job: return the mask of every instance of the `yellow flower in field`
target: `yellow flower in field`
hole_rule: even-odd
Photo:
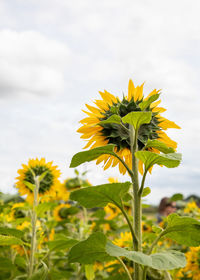
[[[33,191],[24,183],[27,182],[32,184],[36,183],[34,182],[33,171],[37,177],[38,176],[39,176],[45,172],[46,172],[45,176],[44,177],[40,183],[39,193],[39,197],[41,197],[42,201],[47,201],[54,198],[55,197],[60,185],[60,183],[58,179],[61,173],[60,172],[57,168],[57,166],[53,166],[53,162],[46,162],[44,158],[39,159],[35,158],[37,159],[30,159],[27,165],[23,164],[22,165],[23,169],[18,170],[18,172],[19,176],[17,177],[18,181],[17,180],[16,187],[18,188],[19,192],[22,196],[27,194],[27,196],[26,200],[31,203],[33,202]]]
[[[128,95],[121,100],[105,90],[104,92],[99,92],[103,100],[95,100],[94,103],[96,107],[86,104],[86,106],[89,111],[83,111],[88,116],[79,122],[83,125],[77,131],[83,135],[80,137],[88,141],[84,148],[93,148],[110,144],[116,145],[115,151],[120,157],[124,159],[127,165],[131,168],[132,164],[130,146],[130,139],[128,131],[127,132],[128,125],[124,123],[124,129],[120,124],[114,123],[100,123],[103,121],[116,114],[122,117],[131,112],[137,111],[141,111],[140,107],[140,103],[149,99],[153,95],[158,94],[160,90],[153,90],[145,99],[143,95],[143,85],[135,87],[131,79],[128,86]],[[177,143],[170,139],[164,131],[170,128],[181,128],[173,122],[168,120],[159,114],[167,110],[161,107],[158,107],[161,101],[157,101],[150,104],[145,110],[152,112],[152,118],[150,124],[144,124],[140,127],[137,140],[139,150],[143,149],[148,139],[154,140],[155,139],[161,141],[176,150]],[[126,170],[122,163],[112,155],[102,155],[97,160],[97,164],[104,162],[104,169],[118,165],[119,165],[119,169],[122,174],[125,174]],[[142,164],[140,161],[139,166],[140,173],[142,171]],[[151,148],[151,151],[160,152],[157,150]]]
[[[188,202],[185,208],[184,209],[184,213],[199,213],[200,215],[200,209],[196,203],[195,201],[191,201],[193,202]]]
[[[65,219],[66,219],[65,209],[67,208],[67,209],[71,207],[71,205],[69,204],[61,204],[59,205],[54,208],[53,215],[55,220],[57,221],[61,221]]]
[[[121,247],[129,247],[130,244],[132,244],[132,236],[130,232],[121,232],[120,234],[120,238],[118,238],[114,239],[113,243],[118,246]]]
[[[23,218],[25,217],[25,214],[23,210],[22,209],[24,206],[24,202],[19,202],[21,203],[16,203],[12,205],[11,211],[7,218],[8,221],[10,222],[16,220],[14,219]]]
[[[186,279],[200,280],[200,246],[198,247],[190,247],[190,251],[186,252],[185,254],[187,261],[187,265],[183,268],[177,273],[176,277]]]
[[[112,220],[116,217],[121,213],[120,209],[118,207],[111,203],[108,203],[104,208],[105,213],[106,211],[106,215],[105,219],[108,220]]]

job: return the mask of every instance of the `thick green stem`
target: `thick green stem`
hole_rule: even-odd
[[[133,203],[134,225],[134,231],[136,235],[137,239],[137,243],[133,241],[134,245],[134,250],[137,251],[142,251],[142,229],[141,224],[142,214],[141,201],[141,197],[139,194],[139,186],[138,165],[138,160],[135,156],[135,152],[137,152],[138,148],[137,140],[138,132],[138,131],[134,129],[132,125],[130,125],[130,140],[131,144],[132,162],[132,168],[133,176],[131,177],[133,185],[133,195],[134,199]],[[142,278],[142,270],[140,265],[136,263],[134,263],[134,280],[141,280]]]
[[[36,234],[36,229],[37,217],[36,208],[38,204],[38,200],[39,184],[39,180],[36,176],[35,178],[35,181],[34,196],[33,206],[32,213],[31,223],[32,227],[31,245],[30,255],[29,268],[29,277],[31,277],[33,273],[34,269],[34,258],[36,250],[37,243]]]
[[[124,269],[127,275],[129,280],[133,280],[132,279],[131,275],[127,267],[123,261],[120,257],[117,257],[118,261],[120,262]]]

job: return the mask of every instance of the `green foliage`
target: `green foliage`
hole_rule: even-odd
[[[183,200],[183,195],[181,193],[177,193],[173,195],[170,199],[170,201],[174,201]]]
[[[126,183],[116,183],[100,185],[77,190],[71,193],[70,198],[71,199],[77,201],[83,206],[87,208],[99,207],[103,207],[107,205],[108,203],[112,203],[119,207],[122,207],[122,203],[121,198],[127,193],[129,189],[131,184],[128,182],[124,182]]]
[[[136,130],[140,129],[139,128],[142,124],[146,124],[150,123],[152,115],[152,113],[150,112],[131,112],[129,113],[121,119],[125,123],[131,124],[134,128]]]
[[[82,264],[92,264],[96,261],[102,262],[107,261],[108,261],[112,258],[106,253],[105,248],[107,240],[104,234],[100,232],[96,232],[91,235],[90,235],[88,239],[80,242],[71,248],[71,249],[68,256],[69,258],[69,262],[78,262]]]
[[[168,224],[166,229],[165,230],[165,236],[169,237],[177,242],[177,243],[189,246],[199,246],[200,244],[200,222],[197,220],[190,217],[181,217],[178,215],[174,213],[174,214],[169,215],[167,219]]]
[[[145,187],[143,190],[142,195],[142,197],[146,197],[147,195],[151,193],[151,189],[149,187]]]
[[[113,123],[121,124],[121,117],[118,115],[115,114],[113,115],[107,119],[100,122],[100,124]]]
[[[51,252],[52,251],[56,251],[65,250],[70,248],[79,242],[79,241],[74,239],[65,237],[63,235],[62,239],[58,239],[51,241],[50,240],[47,244]]]
[[[38,215],[40,217],[42,215],[46,212],[53,209],[57,204],[58,203],[52,202],[44,202],[40,204],[36,207],[37,216]]]
[[[4,246],[17,245],[23,245],[23,241],[20,239],[16,237],[12,236],[0,235],[0,246]]]
[[[163,165],[169,168],[173,168],[178,166],[180,164],[181,160],[181,154],[177,153],[161,154],[159,154],[147,151],[139,151],[135,153],[136,157],[142,161],[144,163],[146,171],[147,170],[149,170],[154,164]]]
[[[24,234],[24,232],[13,228],[4,227],[0,227],[0,234],[2,235],[6,235],[13,236],[18,238],[22,238]]]
[[[87,279],[88,280],[94,280],[95,278],[94,266],[92,265],[85,265],[85,275]]]
[[[139,106],[142,111],[149,107],[149,105],[155,101],[159,98],[160,94],[155,94],[151,96],[147,99],[147,100],[140,103]]]
[[[115,156],[114,149],[115,145],[111,144],[108,144],[108,145],[96,148],[86,151],[80,152],[74,155],[71,162],[70,167],[76,167],[82,164],[82,163],[89,162],[96,159],[100,156],[104,154],[108,154],[113,155]]]
[[[131,251],[129,251],[123,248],[117,246],[110,242],[108,242],[106,246],[106,251],[110,256],[117,257],[125,257],[133,261],[142,265],[151,267],[155,269],[162,270],[169,270],[177,268],[184,267],[186,264],[186,260],[184,254],[180,252],[176,251],[172,251],[157,253],[151,255],[147,255],[141,252]]]
[[[169,147],[164,143],[158,140],[152,140],[148,139],[147,144],[146,142],[145,148],[154,148],[165,154],[172,153],[174,153],[174,149],[170,147]]]

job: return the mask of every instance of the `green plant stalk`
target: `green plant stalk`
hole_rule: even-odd
[[[120,257],[117,257],[118,261],[120,262],[124,269],[127,275],[129,280],[133,280],[132,279],[131,275],[127,267],[123,261]]]
[[[132,158],[132,169],[133,175],[131,176],[133,187],[133,195],[134,199],[133,204],[133,220],[134,230],[138,242],[133,242],[134,246],[134,250],[140,252],[142,251],[142,229],[141,224],[142,214],[141,201],[141,197],[139,194],[139,186],[138,165],[138,160],[135,156],[135,152],[139,151],[138,150],[138,146],[137,141],[138,131],[134,129],[132,125],[130,125],[130,139]],[[142,270],[140,265],[136,263],[134,263],[134,280],[141,280],[142,278]]]
[[[40,184],[38,178],[36,177],[34,178],[35,180],[34,197],[32,213],[31,223],[32,227],[31,247],[30,253],[29,270],[29,277],[31,277],[33,273],[34,269],[34,258],[36,250],[37,245],[36,232],[36,227],[37,217],[36,208],[38,205],[38,196],[39,188]]]

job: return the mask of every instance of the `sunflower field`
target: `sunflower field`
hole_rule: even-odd
[[[200,280],[200,207],[193,199],[185,203],[181,194],[174,195],[168,200],[175,201],[179,207],[175,213],[162,217],[162,221],[158,223],[156,217],[156,208],[150,214],[144,200],[152,190],[145,186],[146,175],[153,176],[153,166],[157,165],[169,168],[177,168],[181,161],[181,154],[176,152],[177,143],[168,137],[165,131],[170,128],[181,128],[176,124],[160,115],[166,110],[160,106],[160,90],[154,90],[145,98],[143,94],[143,85],[135,87],[131,79],[128,86],[128,94],[121,99],[106,91],[100,93],[101,99],[93,101],[95,106],[86,105],[87,111],[82,111],[87,115],[80,121],[81,127],[77,130],[86,143],[85,147],[86,151],[81,151],[73,156],[70,167],[75,168],[86,162],[95,161],[106,169],[117,166],[121,174],[126,174],[130,177],[129,181],[119,182],[117,178],[109,178],[106,184],[93,186],[91,181],[87,179],[88,173],[81,174],[75,169],[75,176],[61,183],[59,167],[52,162],[48,162],[43,158],[31,159],[19,169],[15,184],[19,195],[8,195],[1,193],[0,198],[0,279],[57,280],[89,280],[100,279],[115,280],[178,279]]]

